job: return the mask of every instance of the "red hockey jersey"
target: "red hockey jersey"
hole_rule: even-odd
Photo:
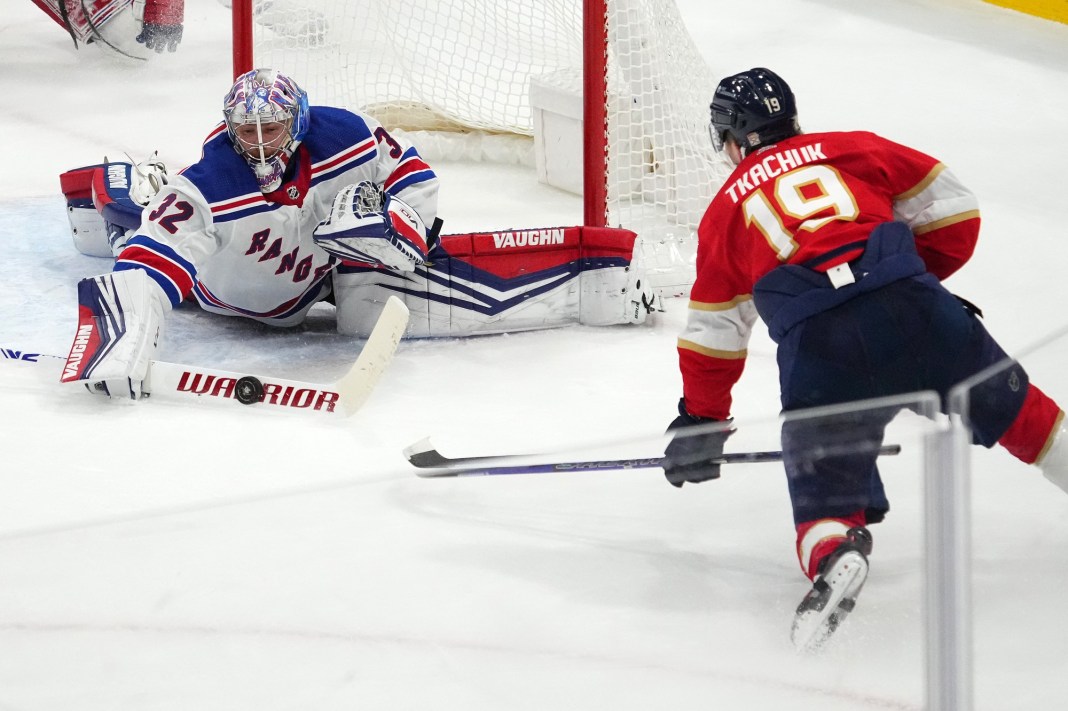
[[[705,214],[698,230],[697,278],[691,293],[687,325],[678,342],[687,411],[695,415],[717,419],[729,417],[732,387],[743,371],[751,330],[758,316],[752,300],[753,284],[780,264],[801,264],[822,272],[860,256],[871,231],[881,223],[898,219],[913,228],[918,251],[929,271],[943,280],[971,258],[980,224],[976,198],[945,166],[932,157],[867,132],[836,132],[798,135],[748,155],[720,189]]]

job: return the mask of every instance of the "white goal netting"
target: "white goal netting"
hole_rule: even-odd
[[[596,170],[603,172],[606,205],[594,211],[606,224],[630,228],[640,234],[646,261],[660,285],[686,288],[693,280],[694,233],[703,211],[730,170],[709,145],[707,108],[716,80],[686,31],[673,0],[607,0],[606,18],[587,37],[595,54],[604,58],[606,130],[581,124],[582,74],[584,51],[583,2],[571,0],[255,0],[252,31],[255,65],[282,68],[301,82],[315,103],[353,106],[376,117],[392,130],[404,130],[429,161],[458,157],[536,163],[536,125],[553,131],[570,125],[603,158]],[[564,167],[581,191],[582,159],[571,152],[545,157]],[[532,86],[559,102],[540,105],[531,99]],[[544,181],[551,182],[551,169],[537,166]],[[561,121],[537,121],[551,112]],[[556,147],[567,138],[543,142]]]

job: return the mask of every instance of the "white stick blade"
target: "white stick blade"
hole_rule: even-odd
[[[335,383],[335,388],[341,396],[340,403],[346,416],[351,416],[363,405],[392,359],[398,344],[405,332],[409,317],[409,310],[397,296],[390,296],[386,303],[378,320],[357,360],[349,372]]]
[[[433,450],[435,448],[431,441],[431,437],[427,436],[416,442],[411,444],[404,448],[403,453],[405,457],[409,459],[412,457],[425,452]]]

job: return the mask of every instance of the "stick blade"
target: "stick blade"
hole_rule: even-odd
[[[346,416],[350,416],[362,407],[391,362],[397,347],[406,330],[409,318],[409,310],[398,297],[390,295],[372,331],[352,368],[335,383],[335,388],[340,395],[339,402]]]
[[[431,437],[427,436],[414,443],[411,444],[404,448],[403,453],[409,463],[416,467],[423,468],[432,468],[447,465],[447,460],[437,450],[431,441]]]

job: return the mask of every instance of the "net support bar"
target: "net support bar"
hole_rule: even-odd
[[[253,39],[251,29],[253,13],[252,8],[252,0],[232,0],[232,13],[233,45],[232,49],[233,75],[235,80],[239,76],[253,69]]]
[[[970,571],[970,476],[969,431],[954,414],[949,427],[928,436],[933,439],[926,448],[925,534],[926,588],[926,637],[927,711],[973,711],[973,700]]]
[[[606,168],[608,145],[608,131],[606,105],[608,96],[607,87],[607,46],[608,19],[605,0],[584,0],[583,101],[583,121],[588,140],[584,141],[583,179],[584,225],[589,226],[607,226],[607,195]]]

